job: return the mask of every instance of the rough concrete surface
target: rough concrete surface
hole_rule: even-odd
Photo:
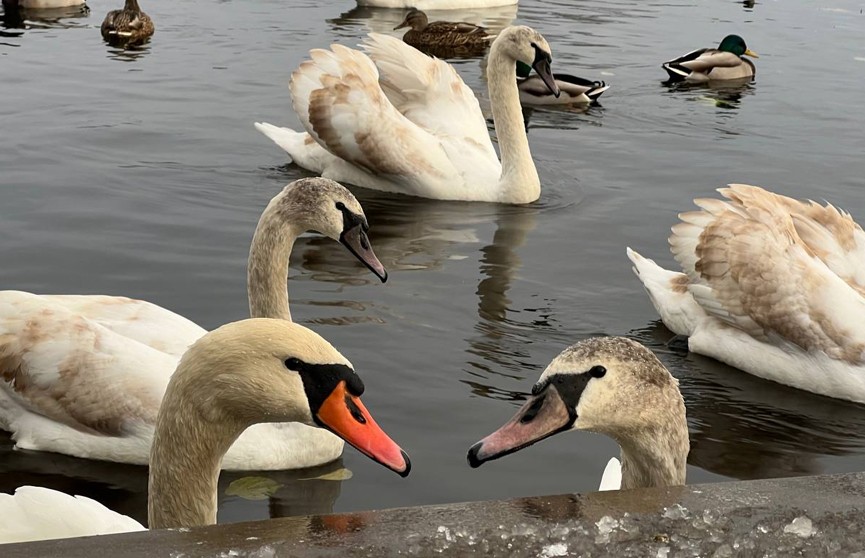
[[[716,558],[747,556],[785,557],[792,556],[823,556],[865,558],[865,473],[846,474],[626,491],[524,498],[506,501],[476,502],[335,515],[300,517],[205,527],[0,546],[2,558],[187,557],[236,557],[265,558],[288,557],[476,556],[517,557],[598,556],[671,558],[699,556]]]

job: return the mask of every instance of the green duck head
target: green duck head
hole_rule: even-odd
[[[528,78],[532,70],[531,66],[518,60],[516,62],[516,71],[517,77],[523,79]]]
[[[747,48],[745,41],[739,35],[732,34],[725,37],[718,46],[718,50],[732,53],[739,57],[746,55],[754,58],[758,58],[758,55],[754,52]]]

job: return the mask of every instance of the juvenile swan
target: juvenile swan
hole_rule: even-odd
[[[850,215],[830,205],[798,201],[751,185],[733,184],[719,190],[724,199],[707,198],[694,200],[701,210],[682,213],[669,238],[670,247],[683,272],[669,271],[628,248],[628,258],[665,325],[675,333],[688,337],[689,349],[765,379],[826,396],[865,403],[865,233]]]
[[[289,86],[294,108],[307,133],[256,122],[256,127],[286,151],[297,164],[323,176],[367,188],[443,200],[479,201],[521,204],[536,201],[540,194],[540,180],[529,149],[515,76],[517,60],[532,66],[552,93],[559,94],[550,69],[551,50],[546,40],[536,31],[524,25],[503,29],[491,46],[487,69],[490,103],[502,160],[495,153],[478,101],[453,68],[445,62],[427,56],[396,38],[372,33],[362,45],[367,54],[335,44],[330,50],[312,49],[311,60],[303,63],[292,75]]]
[[[531,398],[508,423],[470,448],[467,459],[472,467],[517,451],[559,432],[570,430],[586,430],[604,434],[614,439],[621,448],[621,486],[605,486],[601,489],[683,485],[685,481],[689,442],[684,401],[678,388],[678,383],[653,353],[639,343],[621,337],[604,337],[584,340],[566,349],[550,363],[533,388]]]
[[[0,291],[0,428],[12,432],[17,448],[56,452],[86,458],[147,465],[157,412],[164,392],[181,354],[206,331],[186,318],[148,302],[112,296],[39,295],[16,291]],[[294,181],[271,200],[261,217],[251,245],[248,268],[248,291],[251,316],[290,319],[287,288],[289,254],[298,235],[313,229],[341,243],[384,281],[388,275],[372,250],[366,233],[368,226],[360,204],[348,190],[333,181],[317,178]],[[342,441],[326,432],[295,423],[256,425],[242,435],[223,460],[224,468],[255,470],[308,467],[332,461],[342,453]]]
[[[359,398],[365,387],[347,359],[323,338],[302,326],[276,319],[250,319],[222,326],[201,338],[185,353],[171,379],[160,407],[150,461],[148,520],[151,529],[189,527],[216,523],[217,485],[222,457],[238,436],[250,425],[265,422],[296,422],[323,427],[337,434],[364,454],[404,477],[411,471],[409,458],[377,425]],[[144,529],[136,522],[85,498],[74,498],[53,490],[29,486],[19,488],[14,495],[0,494],[0,543],[100,534]]]

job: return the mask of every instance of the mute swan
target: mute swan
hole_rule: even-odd
[[[620,486],[610,486],[609,482],[615,480],[616,461],[608,464],[602,489],[681,485],[685,483],[689,442],[685,406],[676,380],[650,350],[634,341],[617,336],[584,340],[566,349],[551,362],[532,389],[532,396],[509,422],[470,448],[467,459],[472,467],[520,450],[557,433],[569,430],[584,430],[602,433],[616,440],[621,449],[621,466],[618,478]]]
[[[635,271],[665,325],[676,334],[688,336],[689,349],[763,378],[822,395],[865,403],[865,233],[848,214],[829,205],[798,201],[754,186],[733,184],[719,190],[724,199],[695,199],[701,210],[680,214],[669,240],[673,254],[685,273],[670,272],[628,248]]]
[[[324,339],[304,327],[283,320],[258,318],[229,323],[203,336],[185,352],[166,389],[159,412],[151,451],[148,508],[148,522],[151,529],[216,524],[217,504],[217,484],[222,456],[248,426],[261,422],[292,421],[323,427],[337,434],[364,454],[404,477],[411,471],[408,456],[379,428],[359,398],[365,387],[346,359]],[[91,500],[43,488],[21,486],[14,495],[0,494],[0,543],[6,543],[141,530],[142,525]]]
[[[517,60],[532,65],[554,94],[558,94],[550,69],[551,51],[544,37],[527,26],[506,27],[491,45],[487,68],[487,76],[492,113],[501,152],[501,164],[491,142],[477,99],[450,64],[427,56],[393,37],[370,33],[363,46],[369,56],[336,44],[330,50],[312,49],[311,60],[303,63],[292,75],[289,86],[295,111],[309,134],[258,122],[256,127],[286,151],[298,165],[334,179],[374,189],[436,199],[514,203],[530,203],[540,196],[540,181],[531,156],[514,75]]]
[[[110,296],[38,295],[15,291],[0,291],[0,428],[12,432],[18,448],[56,452],[86,458],[146,465],[159,403],[179,357],[205,330],[183,317],[148,302]],[[248,283],[251,316],[291,319],[286,288],[289,256],[295,239],[306,230],[315,230],[344,244],[355,256],[384,281],[388,275],[373,252],[366,234],[368,227],[361,206],[349,191],[333,181],[317,178],[296,180],[271,200],[260,219],[250,248]],[[326,432],[296,424],[256,425],[243,434],[228,452],[222,464],[228,469],[243,470],[289,469],[313,466],[335,460],[342,452],[343,442]]]
[[[676,59],[663,63],[662,66],[669,76],[670,81],[685,81],[695,83],[701,83],[710,81],[740,79],[755,76],[755,64],[742,55],[758,58],[757,54],[748,49],[743,39],[737,35],[728,35],[722,40],[717,49],[709,48],[699,49],[688,53]]]
[[[125,0],[124,8],[110,11],[106,16],[101,26],[101,33],[104,40],[112,44],[122,44],[126,46],[143,43],[153,35],[155,29],[151,18],[139,8],[138,0]]]
[[[480,47],[485,48],[495,38],[488,35],[485,28],[477,25],[465,22],[458,22],[436,21],[430,23],[426,14],[416,8],[411,8],[407,13],[404,19],[394,30],[411,27],[403,36],[404,42],[422,51],[424,47]]]
[[[524,105],[588,104],[595,102],[609,88],[604,81],[593,81],[568,74],[554,73],[555,83],[561,94],[557,96],[552,94],[542,79],[537,75],[531,76],[531,67],[518,61],[516,67],[520,102]]]
[[[415,8],[423,10],[469,9],[504,6],[509,6],[517,4],[518,0],[357,0],[357,5],[382,8]]]

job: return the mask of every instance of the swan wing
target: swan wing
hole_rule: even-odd
[[[608,462],[603,472],[599,488],[599,491],[604,491],[619,490],[621,487],[622,476],[621,469],[621,464],[618,458],[613,457]]]
[[[459,143],[470,143],[487,157],[499,162],[491,141],[487,124],[474,93],[463,81],[453,66],[441,60],[429,56],[396,38],[371,32],[361,45],[379,70],[381,88],[396,109],[417,126],[438,138]]]
[[[110,510],[98,502],[82,496],[71,496],[55,490],[32,486],[24,486],[17,489],[14,495],[0,493],[0,516],[3,520],[0,524],[0,544],[62,538],[137,531],[145,530],[142,525],[133,519]]]
[[[735,197],[735,190],[721,190],[728,201],[713,199],[694,200],[703,210],[680,215],[682,222],[674,226],[670,242],[673,253],[689,277],[689,290],[697,302],[707,313],[761,341],[777,344],[791,343],[809,351],[822,352],[830,357],[854,364],[863,362],[865,331],[861,319],[865,312],[865,297],[831,269],[797,233],[796,213],[791,213],[789,203],[764,190],[754,189],[747,201]]]
[[[0,294],[0,426],[12,431],[20,446],[24,436],[30,449],[50,449],[39,444],[39,432],[22,432],[30,424],[60,424],[80,432],[106,437],[122,437],[144,425],[152,429],[163,394],[178,359],[117,333],[67,309],[63,305],[29,293],[6,290]]]
[[[372,175],[378,175],[403,185],[410,190],[414,187],[421,189],[429,182],[447,182],[458,177],[456,170],[436,137],[421,128],[400,113],[383,92],[379,82],[378,70],[369,58],[360,52],[334,43],[330,50],[316,49],[310,51],[311,60],[304,62],[293,73],[289,84],[294,109],[310,136],[330,153]]]
[[[157,350],[179,358],[189,346],[205,334],[206,330],[184,317],[150,302],[118,296],[96,295],[42,295],[43,299],[60,304],[72,312],[76,313],[123,336],[133,339]]]
[[[758,187],[741,184],[732,184],[720,192],[734,203],[743,207],[756,207],[762,205],[773,204],[789,212],[793,220],[793,224],[799,237],[812,253],[827,265],[831,270],[854,288],[865,294],[865,232],[852,218],[850,214],[829,204],[823,205],[813,201],[801,201],[769,192]]]

